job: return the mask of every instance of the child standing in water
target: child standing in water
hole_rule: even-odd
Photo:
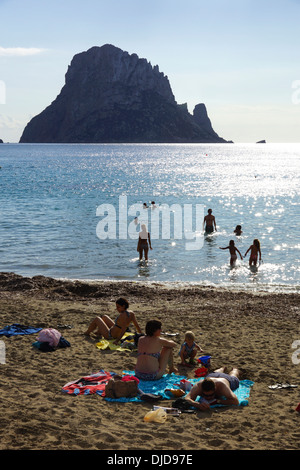
[[[186,361],[189,357],[189,363],[192,364],[194,363],[194,359],[197,353],[197,351],[202,352],[203,352],[202,348],[196,343],[195,342],[195,336],[193,332],[188,330],[185,334],[185,340],[181,347],[179,354],[181,359],[181,365],[187,365]]]
[[[259,261],[261,261],[261,255],[260,242],[258,239],[254,239],[253,244],[249,247],[244,256],[246,257],[247,253],[251,250],[249,261],[249,266],[251,266],[253,264],[255,266],[257,265],[258,255],[259,257]]]
[[[235,263],[237,259],[237,256],[236,251],[240,256],[242,260],[243,258],[240,252],[236,246],[235,245],[234,240],[230,240],[229,245],[229,246],[223,248],[221,247],[218,248],[225,250],[225,249],[229,249],[230,255],[231,255],[230,260],[230,264],[232,267]]]

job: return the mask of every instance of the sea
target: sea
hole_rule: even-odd
[[[0,272],[12,272],[29,277],[40,275],[61,279],[130,281],[177,286],[199,285],[256,291],[287,292],[299,292],[300,270],[299,190],[300,186],[300,144],[42,144],[12,144],[0,144]],[[140,261],[137,250],[137,239],[142,223],[146,224],[152,243],[148,261]],[[244,255],[255,239],[260,239],[262,259],[256,268],[249,268],[249,255]],[[210,207],[215,218],[218,231],[208,235],[203,233],[203,219]],[[228,246],[231,239],[243,256],[231,267],[229,250],[220,250]],[[236,225],[242,225],[242,235],[236,236],[234,232]],[[149,208],[144,209],[144,202]]]

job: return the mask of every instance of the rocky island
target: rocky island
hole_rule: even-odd
[[[27,124],[20,139],[20,143],[219,143],[226,142],[213,129],[204,104],[198,104],[191,115],[186,106],[177,104],[167,76],[160,72],[158,66],[153,66],[145,59],[141,59],[135,54],[130,54],[112,45],[107,44],[100,47],[93,47],[74,56],[65,76],[65,84],[56,99],[45,109]]]

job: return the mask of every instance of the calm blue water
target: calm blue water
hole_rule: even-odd
[[[299,172],[300,144],[288,144],[130,145],[2,144],[0,148],[0,237],[0,271],[11,272],[31,276],[40,274],[57,278],[134,280],[139,281],[194,283],[209,285],[275,290],[297,290],[300,278],[299,195],[300,179]],[[158,206],[178,204],[184,210],[188,205],[192,210],[195,224],[196,205],[203,206],[205,216],[210,206],[216,218],[218,230],[213,236],[205,237],[200,250],[186,250],[187,236],[184,230],[180,239],[171,232],[169,239],[163,239],[162,232],[153,241],[148,263],[139,262],[134,238],[120,239],[118,221],[116,239],[101,240],[96,233],[97,225],[102,218],[97,215],[97,208],[105,203],[114,207],[118,218],[120,196],[127,197],[127,224],[133,224],[132,204],[155,201]],[[218,249],[234,239],[243,256],[255,237],[260,239],[263,262],[256,272],[248,268],[248,259],[238,262],[235,268],[229,267],[229,252]],[[243,226],[243,235],[235,238],[233,231],[237,223]],[[155,228],[148,209],[148,229],[155,234]]]

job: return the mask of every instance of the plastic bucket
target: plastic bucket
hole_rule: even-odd
[[[205,367],[209,367],[210,363],[211,356],[201,356],[200,358],[199,356],[198,362],[201,362]]]

